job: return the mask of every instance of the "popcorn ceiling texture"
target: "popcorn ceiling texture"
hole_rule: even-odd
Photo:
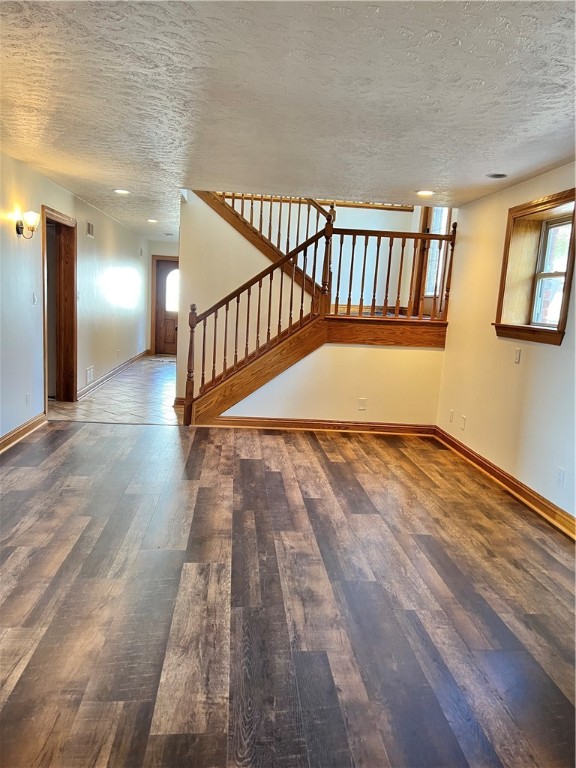
[[[160,219],[159,230],[177,232],[180,188],[221,189],[414,203],[417,188],[437,190],[436,204],[459,205],[571,159],[574,152],[574,7],[570,2],[373,2],[168,2],[1,2],[2,148],[126,224],[142,230],[146,217]],[[505,183],[484,178],[490,171],[510,174]],[[111,191],[120,186],[133,193],[122,201]]]

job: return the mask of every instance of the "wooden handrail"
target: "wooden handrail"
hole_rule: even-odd
[[[306,201],[322,215],[327,219],[330,217],[331,219],[331,214],[328,212],[312,198],[305,198]]]
[[[295,248],[283,257],[227,295],[225,297],[197,316],[197,323],[199,323],[217,310],[229,303],[249,288],[255,285],[296,256],[302,251],[307,249],[311,245],[320,240],[325,234],[325,228]]]
[[[455,231],[451,234],[447,235],[443,235],[415,232],[397,231],[360,229],[342,228],[334,227],[333,235],[372,236],[387,238],[426,241],[453,241],[455,235]]]

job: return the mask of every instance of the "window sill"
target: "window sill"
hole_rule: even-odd
[[[548,344],[557,346],[561,345],[565,332],[557,329],[550,329],[527,325],[513,325],[498,323],[493,323],[497,336],[503,338],[509,338]]]

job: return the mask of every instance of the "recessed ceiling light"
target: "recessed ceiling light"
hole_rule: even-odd
[[[173,236],[173,233],[168,232],[164,232],[166,233],[162,233],[166,236]]]
[[[430,190],[419,190],[421,191],[417,191],[416,194],[422,197],[426,197],[431,196],[435,193],[434,192]]]
[[[158,221],[158,220],[150,218],[146,220],[148,221],[146,222],[151,223],[157,223]]]
[[[489,178],[496,179],[500,179],[508,177],[507,176],[507,174],[503,173],[490,173],[485,175]]]
[[[114,192],[119,195],[129,195],[130,193],[130,191],[123,189],[115,189]]]

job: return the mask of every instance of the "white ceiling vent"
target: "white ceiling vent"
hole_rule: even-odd
[[[93,238],[94,236],[94,225],[91,223],[87,221],[86,224],[86,233],[87,237],[89,237]]]

